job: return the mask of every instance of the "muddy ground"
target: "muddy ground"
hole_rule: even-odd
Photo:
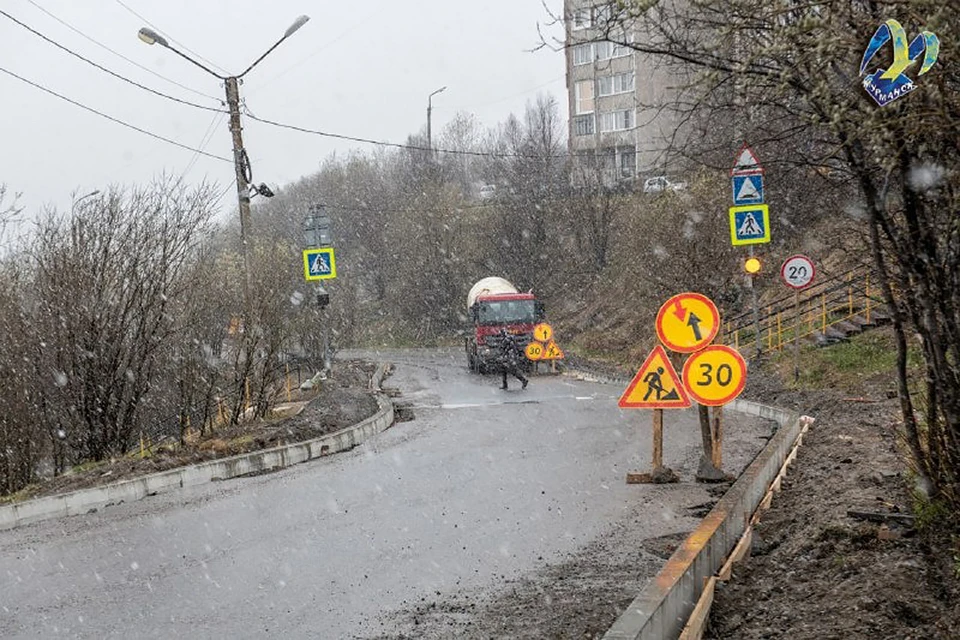
[[[894,522],[882,523],[850,517],[848,511],[912,516],[911,477],[897,452],[898,402],[892,376],[884,374],[863,381],[857,388],[795,393],[769,383],[765,388],[755,382],[748,392],[755,399],[779,406],[797,408],[817,418],[770,509],[755,529],[751,559],[736,566],[731,581],[718,587],[706,638],[735,639],[788,638],[797,640],[904,639],[960,639],[960,588],[949,537],[942,529]]]
[[[291,400],[309,401],[300,414],[289,418],[248,421],[206,434],[182,446],[152,446],[143,458],[137,453],[114,459],[81,471],[73,471],[35,485],[17,496],[23,499],[42,497],[116,482],[187,465],[313,439],[353,425],[375,414],[379,408],[376,399],[367,389],[376,365],[359,361],[335,361],[330,379],[319,384],[319,389],[302,393],[295,389]]]

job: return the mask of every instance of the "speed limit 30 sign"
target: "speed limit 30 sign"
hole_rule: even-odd
[[[790,257],[785,260],[781,268],[781,278],[787,286],[798,290],[803,289],[809,286],[813,280],[815,275],[815,269],[813,261],[809,257],[799,254]]]

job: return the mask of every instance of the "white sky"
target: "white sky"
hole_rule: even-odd
[[[159,45],[147,46],[135,36],[145,22],[122,5],[144,17],[180,49],[188,48],[231,73],[239,73],[277,40],[298,15],[307,14],[312,19],[247,75],[240,93],[253,115],[330,132],[399,143],[425,126],[427,95],[445,84],[448,90],[434,98],[433,125],[435,136],[459,109],[474,113],[484,126],[492,126],[512,112],[520,114],[526,102],[541,91],[553,94],[564,105],[564,55],[547,49],[531,53],[538,41],[537,23],[553,36],[562,37],[562,28],[552,25],[541,0],[368,0],[361,2],[233,0],[4,0],[0,8],[50,38],[113,71],[162,92],[216,108],[219,103],[158,78],[94,44],[38,9],[36,4],[89,37],[157,73],[219,100],[223,95],[222,83]],[[214,180],[226,187],[234,175],[232,164],[202,157],[114,124],[0,72],[0,94],[4,116],[0,122],[0,182],[22,195],[20,202],[31,216],[44,204],[69,209],[73,192],[81,195],[113,183],[144,183],[163,171],[186,175],[187,181]],[[0,67],[116,118],[196,148],[217,119],[204,150],[232,158],[227,122],[215,113],[178,104],[118,80],[60,50],[0,14]],[[244,137],[256,182],[283,184],[315,172],[328,154],[370,146],[277,129],[244,119]],[[563,0],[545,0],[550,9],[559,13]]]

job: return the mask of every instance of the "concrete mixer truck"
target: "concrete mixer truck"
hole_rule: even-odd
[[[499,333],[503,329],[514,335],[522,348],[533,339],[533,327],[544,318],[543,306],[532,293],[521,293],[507,280],[497,277],[487,277],[477,282],[470,290],[467,297],[467,311],[472,324],[464,343],[470,371],[481,373],[495,370],[499,353]]]

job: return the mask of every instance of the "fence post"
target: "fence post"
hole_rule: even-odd
[[[782,350],[783,341],[782,334],[782,324],[781,313],[779,310],[777,313],[777,350],[780,351]]]
[[[853,279],[853,274],[851,273],[848,277],[848,315],[852,317],[853,315],[854,304],[853,299],[853,289],[852,285]]]

